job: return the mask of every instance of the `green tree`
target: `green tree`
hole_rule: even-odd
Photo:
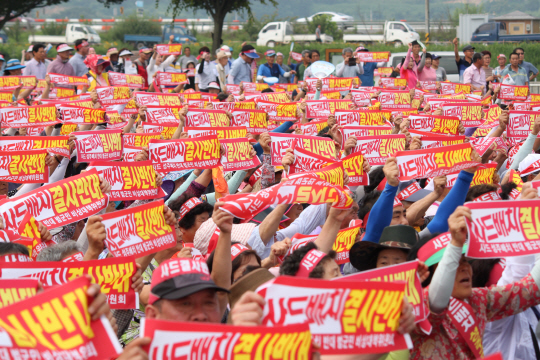
[[[212,46],[212,53],[221,46],[222,42],[223,26],[225,18],[228,13],[235,12],[247,13],[250,18],[253,18],[253,14],[251,8],[252,3],[251,0],[171,0],[168,11],[172,10],[172,15],[175,19],[177,15],[184,10],[204,10],[214,21],[214,30],[212,34],[213,45]],[[276,0],[260,0],[259,4],[270,4],[276,6],[277,4]]]
[[[484,5],[482,4],[478,5],[470,4],[464,4],[463,6],[455,8],[453,12],[451,14],[449,10],[448,13],[449,21],[451,21],[452,25],[457,26],[459,23],[459,15],[462,14],[480,14],[484,13]]]
[[[43,35],[53,35],[51,36],[60,35],[65,35],[66,25],[62,23],[57,23],[53,22],[47,23],[46,21],[42,27],[42,31]]]
[[[309,33],[315,33],[316,29],[317,29],[318,25],[321,25],[321,33],[324,34],[331,35],[335,40],[342,36],[342,32],[338,28],[337,24],[331,20],[333,18],[329,15],[325,14],[314,16],[312,21],[310,21],[306,18],[307,25]]]
[[[2,0],[0,3],[0,29],[2,29],[8,21],[15,19],[32,10],[60,4],[67,2],[69,0]],[[108,7],[112,4],[119,4],[123,2],[123,0],[97,0],[101,3]]]

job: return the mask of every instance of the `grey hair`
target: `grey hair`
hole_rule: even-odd
[[[77,242],[72,240],[70,240],[45,248],[38,255],[36,261],[61,261],[64,257],[73,252],[80,252],[81,249]]]
[[[348,52],[352,53],[351,54],[353,53],[353,49],[351,48],[347,48],[349,47],[345,48],[342,50],[342,55],[344,55]]]
[[[311,51],[306,49],[307,50],[303,50],[301,53],[303,57],[305,54],[309,54],[311,57]]]

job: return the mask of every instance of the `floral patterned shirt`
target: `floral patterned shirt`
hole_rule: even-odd
[[[520,281],[503,286],[494,286],[487,288],[473,288],[472,295],[466,300],[474,311],[481,337],[483,337],[486,323],[517,314],[532,306],[540,303],[540,290],[530,274]],[[412,334],[414,348],[411,351],[411,359],[445,360],[450,359],[476,359],[468,345],[453,325],[446,311],[440,314],[431,313],[428,319],[431,323],[433,328],[430,335],[426,335],[417,329]],[[425,288],[425,295],[426,303],[428,303],[429,288]]]

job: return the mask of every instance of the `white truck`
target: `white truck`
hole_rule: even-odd
[[[271,22],[265,25],[258,35],[257,46],[262,46],[273,47],[277,44],[287,44],[292,42],[307,43],[316,41],[316,34],[293,34],[293,27],[289,22],[285,21],[286,22]],[[325,34],[321,34],[321,41],[324,43],[333,43],[333,37]]]
[[[76,40],[81,39],[87,39],[89,43],[94,43],[98,44],[101,42],[101,38],[91,26],[75,23],[69,23],[66,27],[66,32],[65,36],[34,35],[30,35],[28,38],[29,43],[33,44],[40,43],[51,44],[55,45],[63,43],[73,44]]]
[[[401,21],[386,21],[384,27],[383,34],[343,34],[343,42],[363,43],[365,44],[382,43],[393,43],[397,46],[410,43],[416,40],[421,40],[419,35],[408,23]]]

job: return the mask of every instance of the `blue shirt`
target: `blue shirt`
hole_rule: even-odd
[[[234,79],[234,84],[239,84],[242,82],[252,82],[251,64],[247,63],[240,57],[233,62],[230,74]]]
[[[377,70],[378,64],[374,62],[366,62],[368,63],[364,63],[364,74],[360,75],[359,78],[362,81],[361,86],[374,86],[374,72],[376,68]]]
[[[472,65],[472,62],[468,62],[464,60],[466,59],[460,58],[459,61],[456,61],[456,64],[458,68],[460,82],[464,81],[463,80],[463,74],[466,69]]]
[[[270,77],[274,77],[279,78],[281,74],[282,77],[283,76],[285,72],[279,65],[274,63],[271,67],[270,64],[266,63],[259,66],[259,67],[257,75],[259,76]]]
[[[518,66],[518,70],[517,72],[513,70],[512,71],[511,65],[509,65],[502,71],[501,76],[503,79],[507,74],[514,81],[513,85],[518,86],[524,86],[528,84],[528,78],[526,70],[521,66]],[[504,84],[504,79],[503,82]]]
[[[538,70],[533,64],[525,61],[524,60],[520,66],[522,67],[526,70],[527,74],[527,78],[534,74],[534,75],[538,74],[539,71]]]

